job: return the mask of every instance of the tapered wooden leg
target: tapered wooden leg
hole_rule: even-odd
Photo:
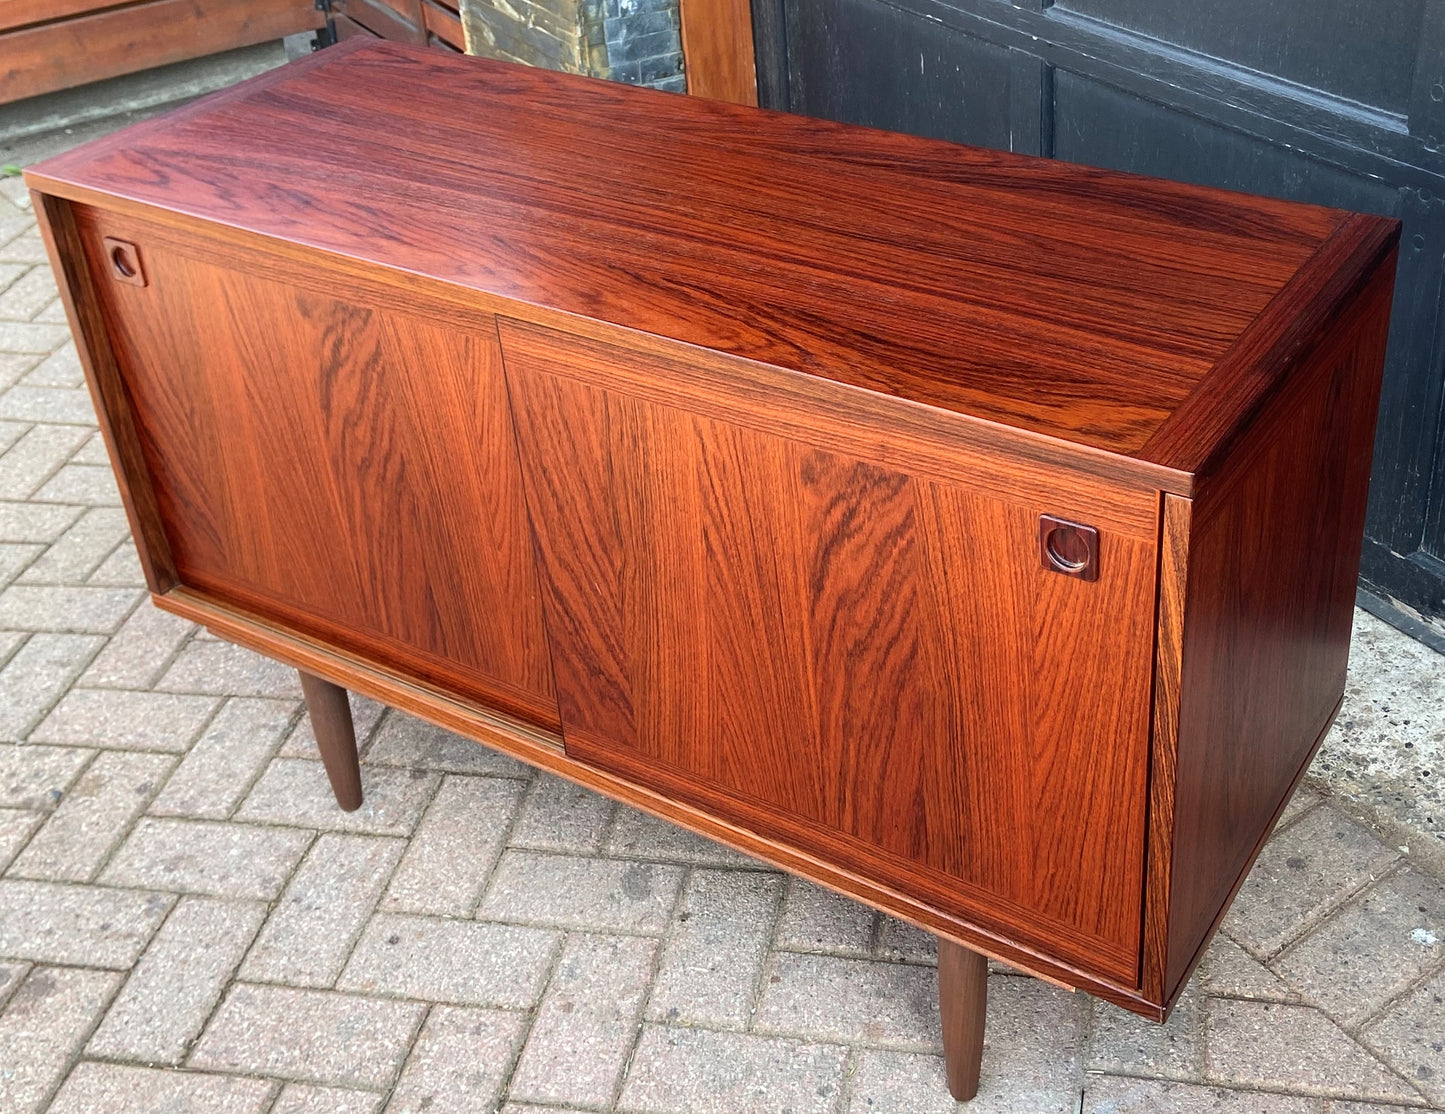
[[[320,754],[338,805],[345,811],[354,811],[362,805],[363,797],[355,733],[346,690],[330,682],[298,670],[308,712]]]
[[[948,1087],[954,1100],[967,1101],[975,1097],[978,1087],[984,1039],[987,995],[988,962],[986,957],[956,943],[940,938],[938,942],[938,963],[940,1010]]]

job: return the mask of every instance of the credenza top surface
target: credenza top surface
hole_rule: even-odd
[[[742,107],[389,43],[353,41],[50,160],[29,172],[32,186],[83,201],[119,199],[749,358],[1188,472],[1201,464],[1270,382],[1250,365],[1282,345],[1296,313],[1341,296],[1337,273],[1374,265],[1395,235],[1391,221]]]

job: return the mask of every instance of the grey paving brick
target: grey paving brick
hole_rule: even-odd
[[[94,747],[182,753],[200,732],[220,702],[212,697],[107,689],[72,689],[31,735],[33,741]]]
[[[31,428],[30,423],[0,420],[0,453],[4,453]],[[0,354],[0,382],[2,384],[6,359],[16,359]]]
[[[0,320],[0,351],[35,354],[47,354],[56,348],[69,337],[68,329],[61,325]],[[6,249],[0,249],[0,259],[9,262],[31,262],[31,260],[19,260],[6,257]]]
[[[391,708],[387,712],[365,756],[368,763],[386,766],[400,766],[456,773],[525,778],[530,777],[530,769],[526,765],[483,745]]]
[[[766,868],[758,860],[636,809],[620,805],[605,845],[606,852],[620,856],[721,867]]]
[[[33,320],[40,322],[63,324],[67,323],[64,307],[59,298],[50,303],[37,313]]]
[[[198,741],[192,746],[149,810],[153,815],[174,815],[223,820],[234,811],[275,752],[297,709],[293,702],[241,697],[228,700],[207,726]],[[176,697],[172,699],[207,700],[211,698]]]
[[[92,508],[86,512],[36,561],[19,578],[21,583],[75,585],[84,583],[120,542],[129,536],[129,527],[123,511],[113,508]]]
[[[660,933],[666,925],[685,873],[681,868],[653,863],[603,860],[508,849],[501,857],[480,908],[480,915],[494,919],[599,931],[617,930]]]
[[[432,1010],[413,1049],[387,1107],[387,1114],[471,1114],[475,1111],[493,1111],[524,1030],[525,1018],[519,1014],[472,1008],[437,1006]]]
[[[26,385],[73,388],[78,388],[84,385],[83,369],[73,342],[68,342],[43,359],[24,379]],[[63,323],[63,308],[57,301],[52,304],[61,309],[62,316],[57,323]],[[43,312],[37,311],[36,321],[44,320]],[[103,460],[92,460],[88,463],[107,463]]]
[[[86,583],[93,586],[115,586],[140,588],[145,586],[145,576],[136,547],[132,541],[126,541],[117,547],[86,579]]]
[[[1383,871],[1399,854],[1330,806],[1315,809],[1267,844],[1241,889],[1224,925],[1231,936],[1259,958],[1267,958],[1326,914],[1349,893]]]
[[[348,691],[348,701],[352,712],[354,732],[360,749],[364,752],[367,744],[386,710],[384,706],[357,693]],[[283,757],[297,757],[314,759],[318,757],[318,750],[309,716],[302,715],[278,752]]]
[[[319,837],[292,878],[245,963],[241,976],[249,980],[279,982],[300,986],[330,987],[335,981],[403,850],[403,840],[327,833]]]
[[[1415,1085],[1434,1104],[1445,1106],[1445,972],[1440,972],[1403,997],[1360,1031],[1362,1040]]]
[[[104,1063],[84,1062],[76,1064],[49,1109],[49,1114],[221,1114],[263,1114],[274,1086],[269,1081]]]
[[[0,293],[0,319],[15,321],[28,321],[59,295],[49,267],[45,266],[35,266],[23,274]]]
[[[1220,999],[1210,1003],[1207,1043],[1207,1070],[1210,1081],[1306,1094],[1382,1100],[1418,1099],[1414,1091],[1316,1009],[1304,1006]]]
[[[40,811],[50,811],[59,804],[65,791],[93,756],[93,752],[81,749],[35,745],[0,744],[0,807]]]
[[[852,1074],[848,1110],[852,1114],[955,1114],[961,1108],[972,1112],[973,1106],[960,1108],[949,1095],[942,1056],[863,1049],[858,1052],[855,1070]],[[985,1101],[984,1110],[991,1109]]]
[[[937,937],[933,934],[891,916],[883,915],[880,919],[880,925],[876,954],[878,958],[891,961],[933,965],[937,965]]]
[[[0,398],[0,418],[62,424],[74,424],[93,428],[98,423],[92,403],[86,389],[77,389],[30,386],[22,383],[10,387]],[[64,329],[61,325],[26,325],[27,329],[47,330]]]
[[[5,586],[21,575],[43,550],[44,546],[37,543],[0,543],[0,587]]]
[[[0,627],[18,630],[108,634],[118,628],[140,597],[136,590],[84,586],[30,585],[16,583],[0,592]]]
[[[46,963],[72,964],[125,970],[133,964],[162,921],[173,900],[168,894],[86,887],[5,878],[0,881],[0,956]]]
[[[932,969],[918,966],[782,952],[776,955],[756,1015],[756,1030],[841,1043],[863,1043],[915,1050],[941,1050],[937,996],[937,973]]]
[[[299,700],[301,696],[298,676],[295,670],[240,646],[216,640],[193,639],[174,660],[155,687],[166,691],[270,697],[281,699]]]
[[[1274,969],[1303,992],[1305,1000],[1320,1006],[1347,1025],[1367,1017],[1388,1000],[1404,990],[1445,955],[1445,887],[1408,866],[1370,888],[1274,962]]]
[[[73,454],[71,458],[72,462],[100,465],[109,465],[109,459],[102,434],[98,431],[94,431],[80,449]],[[72,345],[60,350],[48,359],[55,360],[65,352],[75,353]],[[77,357],[77,372],[79,366]]]
[[[301,1084],[287,1083],[269,1114],[375,1114],[381,1104],[382,1096],[371,1092],[320,1087]]]
[[[879,915],[872,909],[842,895],[799,878],[789,877],[783,908],[777,931],[777,946],[790,950],[833,954],[862,958],[870,955],[874,926]]]
[[[0,261],[33,264],[46,263],[46,254],[39,232],[32,229],[11,240],[0,249]]]
[[[0,352],[0,392],[3,392],[22,380],[25,375],[41,360],[40,356]],[[0,283],[3,283],[4,265],[0,263]],[[9,424],[16,424],[12,419]]]
[[[1083,1114],[1203,1114],[1322,1114],[1322,1106],[1318,1099],[1154,1080],[1101,1076],[1088,1079],[1084,1092]],[[1370,1109],[1385,1114],[1378,1106]]]
[[[242,983],[233,986],[192,1052],[189,1063],[195,1068],[268,1075],[283,1079],[377,1090],[391,1085],[425,1011],[421,1004],[340,994]]]
[[[648,1026],[642,1032],[617,1109],[644,1114],[774,1114],[785,1110],[795,1114],[833,1114],[843,1080],[847,1049],[838,1046],[728,1032]]]
[[[0,1010],[5,1005],[31,969],[31,964],[19,961],[6,960],[0,962]]]
[[[517,1103],[509,1102],[500,1109],[500,1114],[595,1114],[591,1111],[584,1111],[577,1108],[561,1107],[549,1105],[544,1106],[528,1103]]]
[[[42,812],[20,809],[0,808],[0,873],[4,872],[36,829],[42,824],[46,817]]]
[[[309,832],[241,824],[143,817],[104,870],[100,880],[109,885],[142,887],[175,892],[188,892],[255,900],[270,900],[278,894],[312,839]]]
[[[434,790],[439,776],[426,770],[405,770],[364,766],[362,779],[364,794],[363,806],[351,812],[343,812],[338,806],[320,761],[278,758],[270,762],[235,815],[240,819],[271,823],[303,825],[312,828],[374,834],[410,835]]]
[[[1268,1001],[1295,1002],[1300,998],[1298,992],[1287,984],[1277,975],[1221,932],[1216,934],[1195,976],[1202,988],[1210,994]]]
[[[100,753],[63,797],[60,804],[9,870],[10,876],[76,882],[90,881],[175,763],[171,756],[126,752]]]
[[[178,902],[133,971],[87,1047],[88,1055],[158,1064],[179,1064],[202,1028],[262,922],[265,910],[259,904],[222,901],[213,898],[185,897]]]
[[[516,1099],[564,1104],[604,1106],[611,1101],[636,1036],[637,1020],[653,969],[658,944],[651,939],[572,933],[567,939],[513,1077],[510,1092]]]
[[[0,541],[28,543],[50,543],[62,534],[68,526],[84,513],[82,508],[58,505],[2,501],[0,505]]]
[[[33,426],[0,457],[0,499],[24,499],[42,485],[90,435],[78,426],[42,425]]]
[[[37,501],[117,508],[121,505],[120,492],[110,467],[68,463],[62,467],[34,492],[31,498]]]
[[[1094,1000],[1091,1050],[1088,1062],[1090,1068],[1115,1073],[1195,1082],[1202,1078],[1203,1052],[1199,997],[1191,986],[1180,998],[1168,1022],[1162,1026],[1100,1000]]]
[[[195,629],[194,624],[157,608],[146,600],[127,619],[81,677],[80,684],[91,687],[148,688],[164,670],[173,654]]]
[[[550,930],[379,913],[372,918],[336,985],[343,989],[409,997],[456,1004],[526,1009],[538,1001],[561,934]]]
[[[386,910],[441,915],[468,916],[475,907],[493,863],[498,855],[525,788],[521,781],[447,774],[415,831],[381,905]]]
[[[694,872],[685,888],[675,928],[665,947],[647,1010],[648,1018],[725,1028],[745,1028],[749,1021],[759,977],[776,918],[783,886],[782,876],[752,871],[699,870]]]
[[[9,661],[11,657],[27,640],[29,635],[22,632],[6,631],[0,631],[0,666]]]
[[[0,671],[0,740],[22,738],[58,698],[104,641],[97,636],[41,633],[31,636]]]
[[[509,839],[510,845],[531,849],[595,853],[601,846],[616,807],[611,800],[559,777],[540,771],[532,781],[520,815]]]
[[[114,972],[40,967],[31,970],[0,1017],[0,1109],[10,1114],[32,1114],[39,1111],[64,1074],[69,1060],[83,1040],[121,978]]]

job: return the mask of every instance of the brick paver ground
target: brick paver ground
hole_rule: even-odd
[[[350,816],[333,805],[291,673],[150,606],[48,268],[18,180],[0,186],[0,1112],[327,1114],[614,1111],[747,1114],[950,1111],[940,1062],[932,939],[917,930],[390,710],[358,703],[367,804]],[[1329,800],[1304,790],[1265,852],[1170,1024],[1157,1028],[1115,1008],[997,968],[990,987],[987,1051],[977,1112],[1373,1114],[1445,1105],[1445,890],[1422,857],[1367,830]]]

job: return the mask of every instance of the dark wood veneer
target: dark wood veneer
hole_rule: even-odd
[[[155,603],[300,669],[338,799],[358,800],[342,685],[373,696],[846,893],[941,935],[950,1086],[962,1097],[976,1085],[985,987],[978,952],[1162,1020],[1179,993],[1339,706],[1398,228],[1392,222],[961,147],[359,40],[41,165],[29,179]],[[1050,522],[1072,531],[1049,552]],[[129,244],[117,273],[107,243]]]

